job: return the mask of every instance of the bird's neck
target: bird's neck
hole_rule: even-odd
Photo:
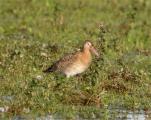
[[[87,48],[83,48],[83,54],[86,55],[91,55],[90,50]]]
[[[84,48],[82,52],[83,56],[82,54],[83,58],[82,56],[84,62],[87,64],[91,62],[91,54],[89,49],[88,48]]]

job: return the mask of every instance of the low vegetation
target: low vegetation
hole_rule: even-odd
[[[69,119],[78,112],[81,116],[90,115],[94,112],[98,113],[98,110],[110,107],[123,107],[129,109],[142,109],[147,110],[151,108],[151,28],[151,2],[148,0],[129,0],[125,1],[115,0],[110,1],[106,0],[86,0],[88,1],[80,0],[45,0],[41,1],[31,0],[0,0],[0,82],[0,107],[7,108],[7,112],[1,113],[6,116],[12,116],[20,114],[32,113],[41,114],[61,112],[65,114],[67,111]],[[82,43],[87,39],[90,39],[94,44],[101,55],[100,59],[94,58],[91,67],[84,73],[79,76],[70,78],[68,79],[61,75],[53,73],[51,74],[44,74],[42,71],[50,65],[57,59],[59,59],[63,54],[74,51],[78,48],[82,47]],[[103,114],[106,116],[107,112]]]

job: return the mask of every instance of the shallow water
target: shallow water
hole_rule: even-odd
[[[32,119],[39,120],[64,120],[68,119],[79,120],[106,120],[104,119],[111,120],[151,120],[151,111],[137,110],[133,111],[131,110],[127,110],[123,108],[109,109],[110,108],[102,110],[100,111],[103,111],[98,114],[99,113],[95,113],[91,112],[93,113],[88,112],[87,114],[85,113],[78,113],[74,116],[70,117],[72,118],[66,117],[65,117],[59,113],[53,114],[55,115],[47,114],[44,116],[33,115],[29,113],[28,115],[20,116],[15,116],[10,119],[15,120],[28,120]]]

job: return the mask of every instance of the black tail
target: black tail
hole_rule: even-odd
[[[42,71],[45,73],[54,72],[55,70],[53,66],[50,67],[45,70]]]

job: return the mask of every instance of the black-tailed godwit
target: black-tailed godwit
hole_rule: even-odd
[[[63,73],[67,77],[69,78],[70,76],[74,76],[83,72],[90,66],[92,60],[92,56],[91,53],[94,53],[98,58],[99,56],[99,55],[95,48],[94,47],[91,42],[87,41],[84,44],[84,46],[82,50],[83,51],[78,51],[72,54],[69,54],[63,57],[59,60],[57,61],[53,64],[47,69],[42,72],[44,72],[48,73],[49,72],[58,72]]]

